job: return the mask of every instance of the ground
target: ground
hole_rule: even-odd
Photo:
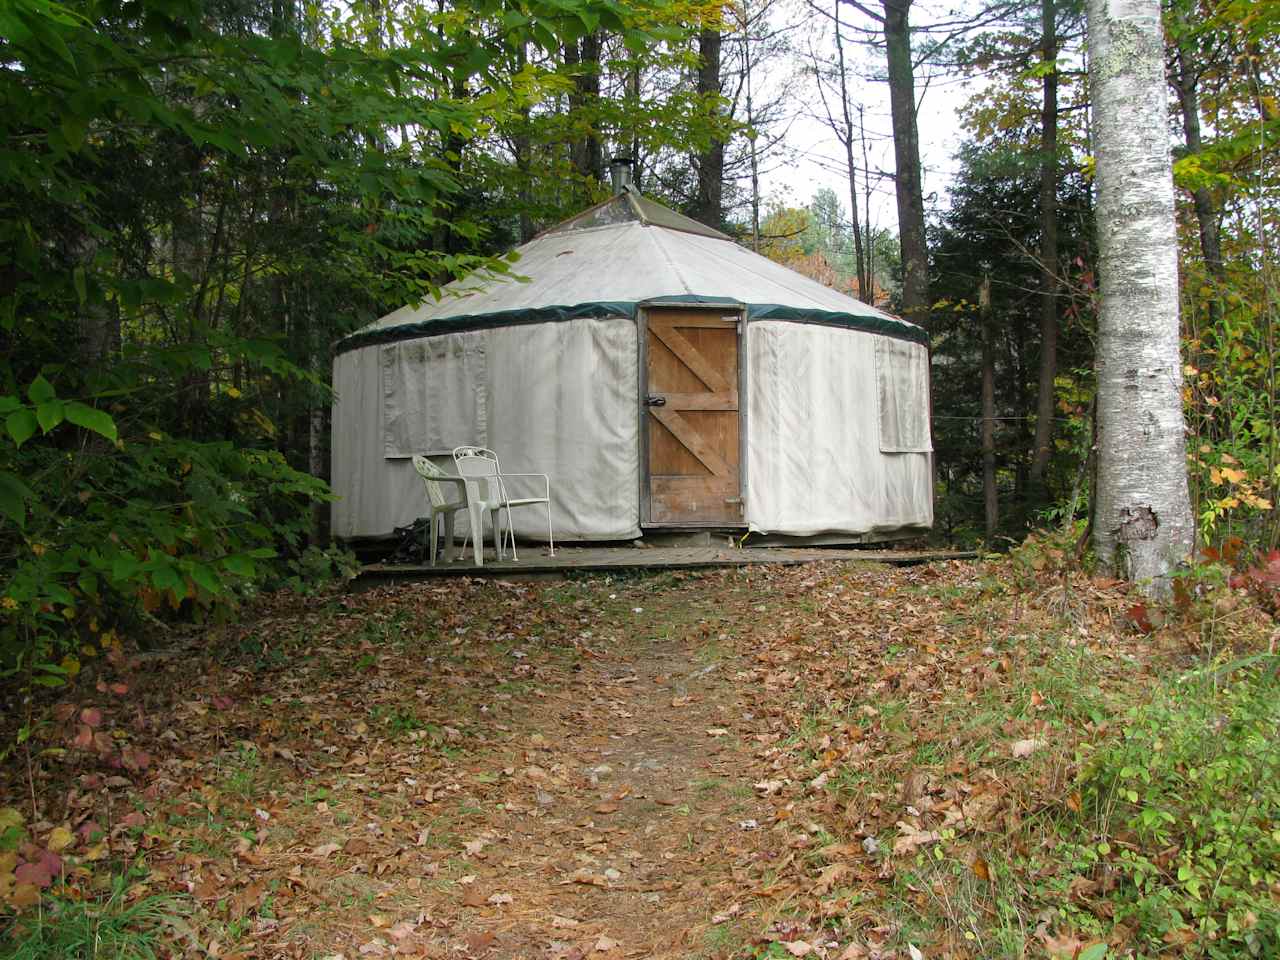
[[[56,857],[72,898],[101,895],[116,876],[116,901],[157,905],[159,953],[236,957],[624,958],[1078,956],[1107,937],[1090,906],[1100,883],[1080,867],[1053,868],[1027,845],[1025,822],[1080,810],[1072,784],[1080,745],[1105,737],[1109,690],[1150,687],[1159,673],[1199,655],[1184,636],[1138,629],[1117,584],[1029,574],[1021,587],[979,562],[900,568],[844,563],[544,582],[458,581],[409,584],[313,598],[268,597],[245,620],[135,655],[97,660],[97,683],[55,706],[31,750],[12,753],[1,785],[30,839],[19,860]],[[1065,913],[1032,883],[1076,904]]]

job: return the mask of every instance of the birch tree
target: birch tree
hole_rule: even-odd
[[[1103,564],[1157,596],[1169,591],[1171,571],[1193,548],[1194,529],[1187,484],[1179,336],[1177,247],[1160,0],[1088,0],[1088,28],[1096,162],[1100,292],[1097,368],[1098,394],[1098,475],[1094,523],[1096,553]]]

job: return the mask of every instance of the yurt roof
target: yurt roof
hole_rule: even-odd
[[[744,306],[751,319],[775,319],[847,327],[922,343],[928,342],[925,330],[832,289],[736,244],[730,237],[644,197],[629,186],[622,193],[547,230],[517,249],[510,275],[481,270],[443,287],[438,298],[399,309],[337,343],[339,353],[363,346],[465,330],[587,317],[633,316],[641,305],[714,304]]]

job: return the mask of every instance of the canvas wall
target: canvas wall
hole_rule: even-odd
[[[341,354],[335,359],[332,479],[339,500],[332,507],[333,533],[339,537],[384,536],[424,514],[424,491],[408,457],[416,451],[439,455],[437,462],[453,473],[448,451],[464,443],[489,446],[499,453],[504,473],[535,472],[551,474],[552,518],[557,538],[569,540],[629,539],[639,536],[636,335],[631,319],[590,319],[490,329],[366,347]],[[538,507],[513,511],[518,536],[546,540],[545,518]],[[512,486],[512,498],[534,492]]]
[[[927,350],[921,345],[833,327],[777,321],[755,321],[747,325],[748,387],[746,520],[752,531],[802,536],[826,533],[868,533],[932,524],[931,459],[929,436]]]
[[[639,425],[636,330],[630,318],[577,320],[495,328],[371,346],[339,354],[334,365],[333,487],[340,498],[331,509],[335,536],[386,536],[425,513],[424,492],[408,456],[429,451],[452,474],[448,451],[463,442],[489,446],[501,454],[504,471],[551,473],[554,523],[557,540],[613,540],[639,537]],[[843,328],[758,319],[747,324],[746,520],[752,531],[802,536],[829,533],[864,534],[932,524],[926,349],[919,345]],[[545,540],[545,520],[536,508],[514,512],[519,536]]]

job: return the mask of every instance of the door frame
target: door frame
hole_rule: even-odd
[[[748,414],[747,407],[748,367],[746,355],[748,312],[745,303],[726,300],[700,303],[643,302],[638,305],[636,316],[638,343],[638,390],[636,398],[639,464],[638,479],[641,529],[745,529],[748,488],[747,465],[747,442]],[[738,495],[742,517],[738,523],[714,521],[689,521],[681,523],[656,523],[651,520],[649,441],[649,417],[647,409],[648,383],[648,313],[650,309],[660,311],[665,309],[726,314],[731,312],[737,314],[737,350],[739,438],[739,472]]]

